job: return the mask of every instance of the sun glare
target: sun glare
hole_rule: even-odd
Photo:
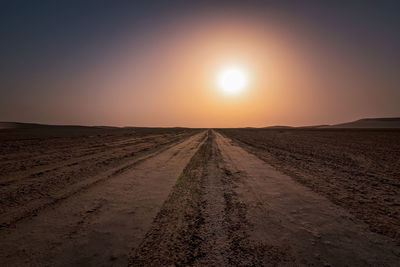
[[[233,66],[222,69],[218,75],[218,79],[217,81],[218,85],[223,91],[227,93],[234,94],[241,92],[247,85],[248,83],[248,76],[247,74],[242,68],[234,66]]]

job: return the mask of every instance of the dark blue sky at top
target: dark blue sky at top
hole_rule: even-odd
[[[54,57],[58,57],[61,62],[63,58],[75,57],[82,59],[86,51],[100,48],[117,35],[127,29],[133,34],[155,28],[165,19],[172,17],[188,16],[206,10],[217,10],[226,11],[233,10],[258,9],[273,10],[292,20],[301,22],[305,25],[310,25],[320,31],[325,31],[330,38],[338,38],[350,42],[356,42],[375,53],[380,53],[388,60],[398,59],[398,49],[400,42],[400,37],[399,1],[28,1],[5,1],[1,2],[0,25],[1,44],[0,42],[1,70],[14,72],[27,71],[31,68],[45,68],[48,60],[57,61]]]
[[[267,14],[275,14],[301,27],[309,28],[321,37],[348,48],[349,53],[359,54],[359,58],[365,58],[367,64],[375,64],[392,73],[398,73],[400,66],[400,1],[250,1],[131,1],[34,1],[30,0],[24,1],[0,1],[0,90],[1,96],[0,105],[10,101],[14,95],[31,89],[29,85],[24,85],[23,80],[37,76],[42,78],[48,71],[59,72],[84,69],[86,63],[104,53],[119,36],[129,33],[134,38],[158,28],[171,19],[185,23],[185,18],[208,11],[225,13],[255,10]]]

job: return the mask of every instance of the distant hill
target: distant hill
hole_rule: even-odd
[[[396,117],[392,118],[366,118],[350,122],[332,125],[319,125],[296,127],[280,125],[270,126],[262,128],[264,129],[311,129],[316,128],[320,129],[331,128],[400,128],[400,117]],[[78,130],[76,129],[84,130],[107,129],[117,129],[121,127],[109,126],[90,126],[68,125],[51,125],[32,123],[8,122],[0,122],[0,129],[15,129],[50,130],[55,130],[59,131],[64,130]],[[133,129],[148,128],[146,127],[131,127],[122,127],[126,129]],[[186,128],[184,127],[163,127],[166,128]],[[245,127],[248,129],[251,129],[255,127]]]
[[[53,127],[49,125],[48,125],[32,123],[28,123],[10,122],[0,122],[0,129],[27,129],[38,128],[42,128]]]
[[[286,126],[282,126],[280,125],[263,127],[263,129],[314,129],[337,128],[392,128],[400,128],[400,117],[395,117],[393,118],[366,118],[350,122],[332,125],[320,125],[302,126],[298,127]]]
[[[89,126],[69,125],[50,125],[33,123],[29,123],[11,122],[0,122],[0,129],[97,129],[101,128],[104,129],[109,129],[116,128],[118,127],[106,126]]]
[[[358,120],[351,122],[333,125],[322,127],[325,128],[400,128],[400,118],[398,117],[396,118],[367,118]]]

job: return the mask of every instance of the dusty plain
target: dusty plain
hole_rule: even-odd
[[[343,207],[360,219],[367,223],[372,231],[393,238],[400,244],[400,129],[284,129],[279,130],[263,129],[226,129],[221,131],[234,140],[237,144],[314,191],[326,197],[336,204]]]
[[[7,266],[292,266],[397,266],[400,259],[400,130],[330,129],[221,129],[212,130],[175,128],[138,128],[64,127],[32,127],[0,130],[0,266]]]

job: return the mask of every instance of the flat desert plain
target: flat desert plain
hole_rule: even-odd
[[[0,266],[7,266],[274,266],[399,266],[400,255],[400,130],[378,129],[220,129],[64,127],[33,127],[0,129]]]

